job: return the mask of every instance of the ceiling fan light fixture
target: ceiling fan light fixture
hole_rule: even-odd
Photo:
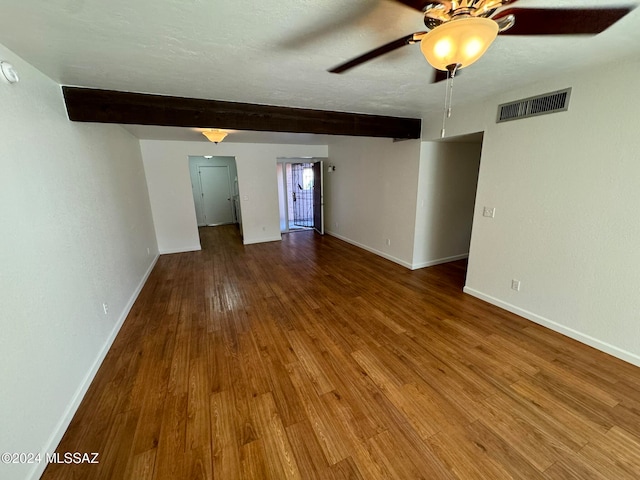
[[[441,25],[432,30],[421,39],[421,50],[427,61],[436,69],[446,71],[452,66],[458,65],[458,69],[468,66],[480,59],[495,39],[498,33],[498,24],[493,20],[481,17],[464,17],[466,18],[455,19]]]
[[[218,143],[222,141],[228,134],[227,132],[221,130],[213,129],[210,129],[202,131],[202,133],[209,141],[217,144]]]

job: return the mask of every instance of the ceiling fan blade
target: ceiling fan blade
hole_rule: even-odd
[[[415,34],[411,34],[388,43],[357,57],[328,70],[331,73],[341,73],[352,68],[368,61],[397,49],[403,46],[417,42],[413,37],[418,34],[422,34],[425,32],[419,32]]]
[[[567,8],[552,8],[548,9],[536,8],[510,8],[502,11],[493,17],[496,20],[511,14],[515,16],[515,25],[500,34],[503,35],[552,35],[575,34],[596,34],[605,30],[630,12],[634,7],[620,7],[616,8],[597,8],[593,9]]]

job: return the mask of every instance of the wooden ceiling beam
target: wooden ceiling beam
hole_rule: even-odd
[[[69,119],[73,121],[86,122],[231,129],[242,130],[305,133],[356,136],[383,137],[399,139],[415,139],[421,136],[421,119],[416,119],[274,106],[135,93],[64,86],[63,92]]]

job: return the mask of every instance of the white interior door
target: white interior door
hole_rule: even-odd
[[[229,166],[199,166],[198,169],[202,194],[202,208],[205,219],[205,224],[212,226],[233,223],[233,211],[229,170]]]

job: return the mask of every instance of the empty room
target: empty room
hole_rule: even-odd
[[[640,479],[640,251],[638,129],[640,62],[640,0],[439,0],[181,1],[8,0],[3,3],[0,36],[0,219],[0,346],[3,389],[0,395],[0,479],[203,479],[430,479]]]

